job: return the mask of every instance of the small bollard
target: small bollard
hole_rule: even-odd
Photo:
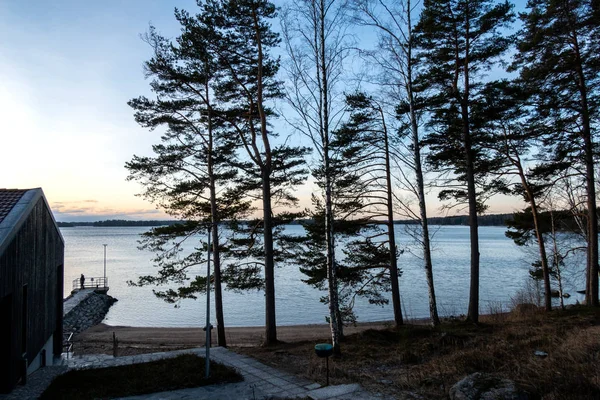
[[[327,368],[326,377],[326,386],[330,385],[329,384],[329,367],[328,363],[329,355],[330,357],[333,353],[333,346],[329,344],[323,343],[315,345],[315,352],[317,356],[322,358],[325,357],[326,359],[326,370]]]
[[[115,332],[113,332],[113,357],[118,357],[118,340],[115,334]]]

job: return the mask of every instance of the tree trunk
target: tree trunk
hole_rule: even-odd
[[[335,259],[335,248],[334,237],[331,180],[329,174],[329,168],[328,141],[326,138],[323,150],[325,169],[325,231],[327,272],[329,304],[329,318],[333,349],[335,354],[341,354],[340,344],[341,334],[341,319],[339,309],[339,304],[337,280],[337,275]]]
[[[598,246],[598,226],[594,172],[593,149],[593,144],[591,138],[589,119],[585,135],[586,163],[586,178],[587,200],[588,228],[588,255],[588,282],[586,294],[586,303],[593,306],[599,306],[599,301],[598,297],[599,293],[599,279],[598,272],[599,274],[598,257],[599,253]]]
[[[463,128],[463,143],[466,160],[467,189],[469,216],[470,234],[470,290],[467,320],[477,324],[479,315],[479,260],[480,256],[479,252],[478,229],[477,202],[475,180],[474,162],[472,148],[472,140],[470,130],[469,105],[469,91],[470,87],[469,76],[469,59],[470,45],[469,41],[470,27],[468,19],[467,21],[465,38],[466,36],[465,58],[463,67],[464,77],[464,94],[461,100],[461,108]],[[467,8],[466,15],[469,13]]]
[[[213,254],[214,281],[215,299],[215,311],[217,323],[217,342],[219,346],[227,347],[223,312],[220,253],[219,244],[219,226],[220,218],[218,212],[214,168],[213,149],[214,143],[213,139],[212,108],[209,100],[210,96],[208,81],[205,84],[205,91],[207,107],[208,152],[207,169],[210,182],[211,227]]]
[[[263,173],[263,202],[264,218],[263,216],[264,226],[265,276],[266,326],[265,339],[265,345],[269,346],[277,343],[275,296],[274,273],[273,232],[273,228],[271,200],[270,173]]]
[[[585,172],[587,199],[588,263],[587,267],[586,304],[594,306],[598,306],[599,302],[598,271],[599,273],[598,262],[599,251],[598,248],[598,224],[595,183],[594,174],[594,146],[592,139],[589,115],[587,103],[587,94],[585,90],[582,90],[582,105],[584,106],[582,114],[583,131],[585,150]]]
[[[257,105],[256,103],[260,120],[260,131],[265,159],[261,166],[263,203],[264,241],[264,249],[265,259],[264,263],[265,273],[265,300],[266,304],[265,315],[265,346],[277,344],[275,295],[274,272],[273,229],[273,220],[271,198],[271,174],[272,170],[271,151],[266,118],[266,114],[264,109],[263,86],[263,66],[264,56],[262,47],[261,32],[255,9],[253,11],[254,28],[257,44]],[[256,151],[258,158],[261,155]]]
[[[322,139],[325,177],[325,222],[327,253],[327,269],[330,321],[330,325],[334,354],[338,355],[342,353],[339,342],[342,337],[343,325],[339,308],[339,302],[337,276],[335,257],[335,246],[333,221],[332,186],[329,153],[329,92],[326,50],[325,23],[326,8],[323,0],[320,0],[319,5],[318,28],[318,50],[317,55],[319,63],[317,72],[320,76],[322,127],[321,135]]]
[[[415,147],[414,154],[415,170],[417,181],[417,186],[419,202],[419,208],[420,222],[422,230],[422,244],[425,270],[428,289],[430,318],[433,326],[438,326],[440,323],[437,307],[433,274],[431,251],[430,238],[428,225],[426,205],[423,174],[421,162],[420,147],[415,117],[411,115],[411,122],[413,133],[413,146]],[[414,113],[410,104],[412,115]]]
[[[217,334],[218,346],[227,347],[226,341],[223,311],[221,276],[220,249],[219,248],[219,220],[216,196],[216,191],[213,167],[212,144],[212,124],[209,110],[208,122],[209,136],[209,145],[210,147],[208,161],[208,173],[210,181],[211,222],[212,242],[213,249],[212,251],[213,257],[214,279],[215,303],[217,326]]]
[[[599,255],[598,242],[598,221],[596,201],[594,166],[594,145],[592,139],[589,104],[588,103],[588,91],[586,82],[578,39],[576,30],[573,35],[573,42],[576,59],[575,64],[578,88],[580,93],[581,113],[580,113],[583,131],[583,135],[585,156],[585,173],[587,197],[588,252],[587,267],[586,298],[586,304],[593,306],[599,306],[599,289],[598,285],[599,281],[599,268],[598,259]]]
[[[213,221],[212,226],[212,236],[214,279],[215,301],[217,328],[217,340],[218,346],[227,347],[223,311],[222,287],[221,282],[221,271],[220,256],[218,232],[218,222]]]
[[[391,171],[389,147],[388,133],[384,121],[384,137],[385,155],[386,177],[387,206],[388,220],[388,236],[390,256],[390,275],[392,294],[392,299],[394,318],[396,326],[403,326],[403,320],[400,295],[397,256],[397,252],[395,240],[395,234],[394,217],[392,195],[393,189],[391,179]],[[380,107],[379,111],[382,117],[383,122],[383,112]]]
[[[556,270],[560,299],[560,306],[563,311],[565,309],[564,302],[564,294],[563,290],[562,279],[558,254],[558,248],[557,243],[555,223],[554,216],[554,211],[550,209],[551,224],[551,228],[553,244],[553,263]]]
[[[464,129],[464,143],[466,155],[467,167],[467,179],[468,201],[469,214],[471,255],[470,270],[470,290],[467,320],[477,324],[479,315],[479,260],[478,223],[476,193],[472,149],[468,126],[468,111],[466,117],[466,121]]]
[[[414,102],[412,72],[413,63],[412,58],[412,48],[413,44],[411,14],[411,1],[407,0],[407,20],[409,44],[407,50],[407,88],[412,139],[414,149],[413,153],[419,205],[420,222],[422,230],[422,243],[424,263],[428,288],[429,300],[429,308],[431,323],[434,326],[438,326],[440,322],[438,314],[433,274],[430,239],[428,225],[423,172],[420,149],[420,143],[416,112],[414,108]]]
[[[528,186],[528,196],[530,200],[530,205],[532,210],[532,214],[534,225],[540,256],[542,266],[545,295],[545,311],[552,311],[551,295],[550,274],[547,258],[545,244],[539,223],[539,214],[536,202]]]
[[[324,142],[323,151],[325,174],[325,231],[326,249],[327,271],[328,286],[330,329],[331,327],[332,343],[335,354],[341,354],[339,342],[341,338],[342,324],[339,307],[337,276],[335,257],[335,245],[333,221],[332,186],[330,171],[329,150],[328,137],[324,137]]]
[[[546,251],[544,238],[541,232],[541,228],[539,222],[539,214],[537,204],[530,186],[527,180],[522,166],[520,160],[515,160],[514,163],[517,167],[521,182],[526,192],[529,203],[531,208],[534,225],[534,228],[538,245],[542,267],[545,293],[544,297],[545,309],[547,312],[552,310],[551,294],[550,273]]]
[[[549,269],[546,252],[544,239],[540,229],[539,222],[539,215],[536,202],[531,193],[529,193],[530,203],[534,223],[534,227],[538,244],[541,260],[543,275],[545,295],[545,307],[546,311],[552,311],[551,296],[550,273]]]

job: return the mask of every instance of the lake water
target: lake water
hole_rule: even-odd
[[[205,319],[205,297],[201,296],[198,300],[183,300],[178,309],[155,297],[151,287],[128,287],[126,280],[136,280],[138,276],[152,274],[156,269],[151,263],[153,253],[137,250],[139,235],[149,229],[140,227],[75,227],[61,229],[66,242],[65,257],[65,297],[69,294],[74,280],[83,273],[88,277],[101,277],[103,273],[103,244],[107,244],[107,273],[110,288],[109,294],[119,300],[110,310],[104,322],[109,325],[121,325],[145,327],[186,327],[203,326]],[[480,227],[480,304],[481,312],[486,312],[491,304],[510,304],[510,298],[526,284],[530,264],[535,255],[535,248],[521,249],[504,235],[505,227]],[[465,226],[434,226],[435,235],[433,245],[434,278],[440,315],[458,315],[467,313],[469,282],[469,229]],[[327,292],[321,292],[300,281],[303,276],[296,266],[288,265],[275,270],[277,325],[324,323],[328,310],[318,299]],[[410,318],[428,317],[428,292],[421,260],[409,250],[415,247],[402,226],[397,226],[399,248],[408,249],[400,256],[399,264],[403,271],[400,281],[401,296],[405,315]],[[264,326],[264,294],[256,291],[241,294],[224,291],[223,296],[225,322],[227,326]],[[359,321],[376,321],[393,319],[391,305],[383,307],[359,301],[355,308]],[[566,277],[565,290],[572,295],[568,303],[584,300],[575,291],[584,287],[585,257],[579,268],[574,268]],[[289,231],[302,232],[302,226],[288,226]],[[204,274],[205,266],[194,271],[199,275]]]

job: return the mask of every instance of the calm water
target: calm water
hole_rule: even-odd
[[[127,287],[126,280],[136,280],[138,276],[151,274],[157,269],[151,264],[152,253],[136,249],[139,234],[149,229],[138,227],[130,228],[76,227],[61,229],[66,242],[65,269],[65,296],[69,294],[73,281],[82,273],[89,277],[103,275],[103,244],[107,244],[107,274],[110,284],[109,294],[119,300],[110,310],[104,322],[111,325],[180,327],[203,326],[205,318],[205,298],[181,301],[179,309],[154,297],[151,287]],[[480,273],[480,297],[481,311],[486,312],[491,302],[510,303],[510,297],[525,285],[531,260],[535,257],[535,249],[521,249],[504,236],[505,227],[480,227],[481,268]],[[433,260],[434,264],[434,277],[440,314],[457,315],[466,313],[469,287],[469,232],[466,226],[435,227]],[[289,265],[276,269],[276,288],[277,324],[282,325],[324,323],[327,309],[318,299],[326,293],[312,288],[300,281],[303,276],[296,266]],[[399,260],[403,273],[399,283],[405,315],[411,318],[428,317],[428,293],[421,260],[411,253],[412,243],[402,226],[398,226],[398,247],[407,249]],[[241,294],[224,291],[224,322],[229,326],[264,326],[264,294],[256,291]],[[391,305],[384,307],[370,305],[366,302],[359,302],[355,308],[360,321],[392,320]],[[572,296],[568,302],[582,301],[583,296],[575,293],[576,289],[584,287],[584,277],[580,271],[567,275],[566,289]],[[301,226],[289,226],[288,230],[302,232]],[[196,274],[204,274],[205,266],[196,270]],[[584,267],[585,258],[580,269]]]

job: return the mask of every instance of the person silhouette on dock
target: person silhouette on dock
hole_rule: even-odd
[[[82,289],[84,289],[85,278],[84,274],[81,274],[80,280],[81,288]]]

